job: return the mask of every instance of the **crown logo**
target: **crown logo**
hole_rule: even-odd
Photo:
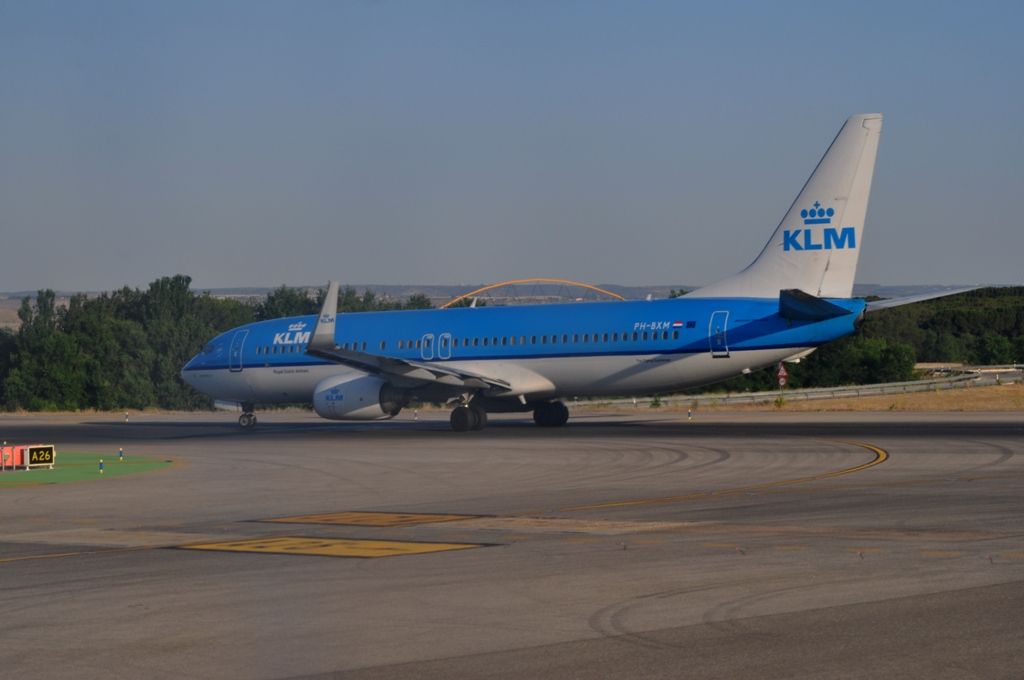
[[[802,209],[800,213],[805,225],[827,224],[831,224],[831,219],[835,212],[833,208],[822,209],[820,202],[816,201],[811,209]]]

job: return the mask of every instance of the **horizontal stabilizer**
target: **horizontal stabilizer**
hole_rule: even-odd
[[[820,321],[851,314],[851,311],[798,289],[780,290],[779,305],[779,315],[786,319],[804,321]]]
[[[895,298],[884,299],[868,302],[866,308],[866,312],[873,312],[906,305],[933,299],[954,295],[980,289],[980,286],[974,286],[948,290]]]

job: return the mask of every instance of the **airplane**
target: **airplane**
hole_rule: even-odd
[[[240,426],[256,425],[255,404],[309,403],[320,417],[335,420],[368,420],[393,418],[412,401],[449,403],[451,429],[461,432],[485,428],[488,412],[531,412],[537,426],[564,426],[570,415],[563,399],[666,393],[708,384],[782,362],[798,360],[822,345],[855,332],[866,311],[903,304],[898,299],[869,303],[851,296],[883,119],[881,114],[859,114],[846,121],[757,258],[742,272],[673,299],[337,314],[338,283],[331,280],[319,314],[249,323],[216,336],[180,372],[185,383],[217,400],[241,404]],[[914,297],[908,302],[960,292],[951,291]]]

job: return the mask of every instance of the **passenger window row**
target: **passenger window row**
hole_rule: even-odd
[[[284,345],[256,346],[256,352],[259,355],[274,354],[282,354],[305,353],[306,345],[294,345]]]
[[[666,331],[636,331],[619,333],[615,332],[572,334],[533,335],[450,338],[446,335],[442,336],[439,343],[442,348],[455,347],[472,348],[496,346],[559,345],[597,344],[639,341],[678,340],[680,336],[679,330]],[[306,345],[271,345],[257,346],[256,351],[257,355],[305,353]],[[431,349],[433,342],[431,338],[422,338],[417,340],[398,340],[397,349]],[[339,345],[342,350],[367,351],[367,341],[349,341]],[[387,342],[383,340],[378,344],[381,351],[387,350]],[[695,328],[695,321],[686,321],[686,328]]]
[[[442,348],[454,347],[470,348],[499,346],[554,345],[613,343],[635,341],[679,340],[680,334],[678,330],[652,331],[613,333],[535,335],[452,338],[442,336],[439,343]],[[429,349],[432,345],[431,337],[418,340],[398,340],[397,349]],[[386,349],[386,342],[381,340],[380,349]]]

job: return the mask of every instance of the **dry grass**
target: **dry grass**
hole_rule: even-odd
[[[15,332],[19,327],[20,329],[21,322],[18,316],[16,308],[11,308],[3,306],[0,306],[0,328],[5,328]]]

